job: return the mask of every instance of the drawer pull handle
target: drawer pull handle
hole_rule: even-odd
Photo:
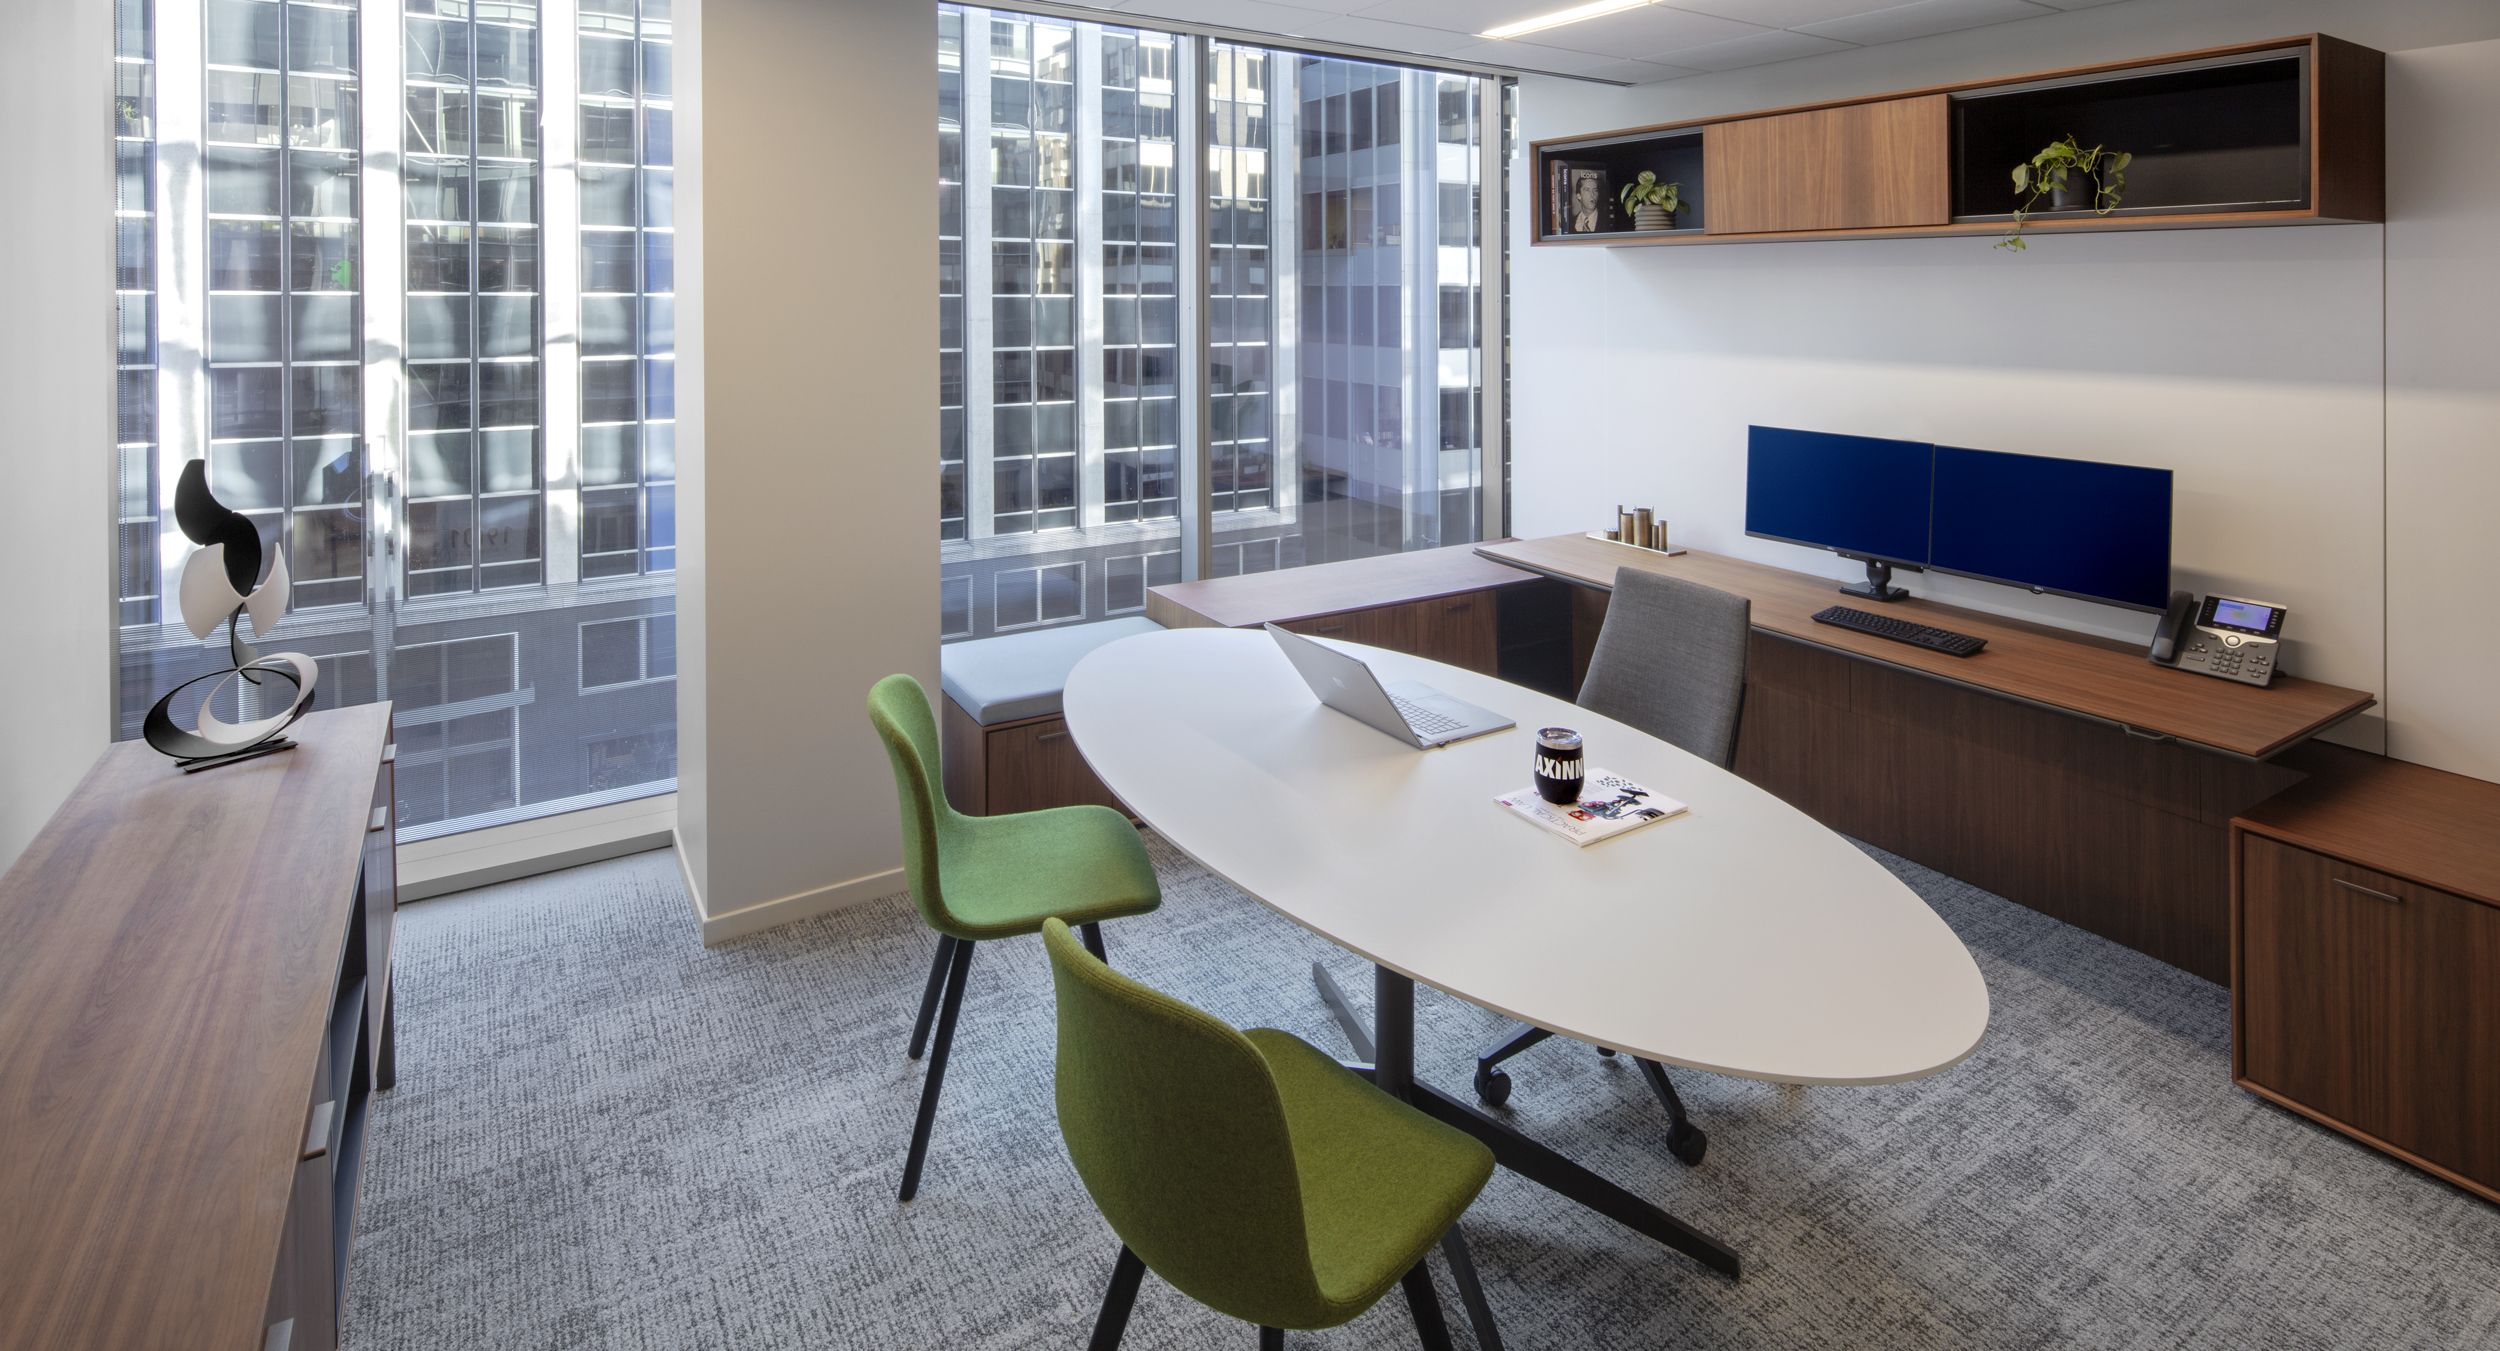
[[[1069,733],[1064,730],[1039,733],[1036,738],[1037,743],[1044,744],[1064,740],[1068,737]]]
[[[1346,626],[1342,623],[1315,626],[1312,632],[1318,635],[1326,635],[1343,632]]]
[[[333,1100],[318,1104],[312,1111],[303,1148],[299,1155],[299,1162],[320,1158],[327,1153],[331,1124],[337,1103]]]
[[[389,825],[389,809],[386,805],[373,808],[369,821],[368,832],[376,832],[384,830]]]
[[[2373,899],[2392,904],[2402,904],[2404,899],[2398,895],[2360,885],[2342,878],[2332,879],[2335,886]]]
[[[290,1318],[269,1326],[266,1331],[263,1351],[287,1351],[291,1344],[291,1336],[294,1319]]]

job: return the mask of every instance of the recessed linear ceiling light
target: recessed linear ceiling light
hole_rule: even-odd
[[[1657,0],[1594,0],[1587,3],[1539,16],[1504,24],[1484,31],[1477,36],[1489,39],[1512,38],[1653,4]]]

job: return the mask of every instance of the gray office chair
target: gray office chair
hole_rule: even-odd
[[[1609,608],[1577,700],[1580,706],[1636,727],[1724,768],[1732,765],[1743,700],[1750,629],[1749,600],[1683,580],[1627,568],[1617,572]],[[1691,1123],[1669,1077],[1661,1065],[1642,1058],[1638,1065],[1671,1118],[1667,1144],[1672,1155],[1688,1166],[1698,1164],[1706,1151],[1707,1135]],[[1508,1100],[1513,1085],[1500,1064],[1553,1035],[1543,1029],[1521,1026],[1511,1037],[1480,1055],[1473,1085],[1481,1101],[1496,1106]]]

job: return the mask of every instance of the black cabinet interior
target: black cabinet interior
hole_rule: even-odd
[[[1619,193],[1644,170],[1656,173],[1660,182],[1679,183],[1680,203],[1672,233],[1700,233],[1705,229],[1702,132],[1697,128],[1684,132],[1575,145],[1555,151],[1541,163],[1547,172],[1555,162],[1593,163],[1606,169],[1608,184],[1608,219],[1616,232],[1632,234],[1630,214],[1621,208]],[[1564,236],[1555,218],[1552,185],[1547,179],[1538,183],[1539,227],[1543,238]],[[1641,234],[1670,233],[1650,231]]]
[[[2310,201],[2308,62],[2305,51],[2063,80],[1959,96],[1954,101],[1953,215],[1956,221],[2007,216],[2020,204],[2009,179],[2012,168],[2060,137],[2073,135],[2086,149],[2097,144],[2132,153],[2119,214],[2305,209]],[[2038,215],[2082,215],[2082,209],[2054,213],[2043,198]]]

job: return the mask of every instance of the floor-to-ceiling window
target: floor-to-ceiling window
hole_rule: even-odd
[[[1140,612],[1146,587],[1196,574],[1223,575],[1474,541],[1484,535],[1487,380],[1499,404],[1499,349],[1484,344],[1485,287],[1499,285],[1498,232],[1485,229],[1487,171],[1498,173],[1500,83],[1483,78],[997,9],[946,5],[939,10],[941,629],[950,640]]]
[[[265,646],[307,652],[320,662],[317,706],[394,702],[402,830],[421,836],[667,790],[675,779],[670,0],[119,0],[115,134],[121,279],[118,661],[123,736],[164,689],[223,664],[221,645],[195,642],[162,600],[192,547],[175,526],[168,496],[186,461],[205,458],[213,489],[283,551],[295,584],[292,610]]]

